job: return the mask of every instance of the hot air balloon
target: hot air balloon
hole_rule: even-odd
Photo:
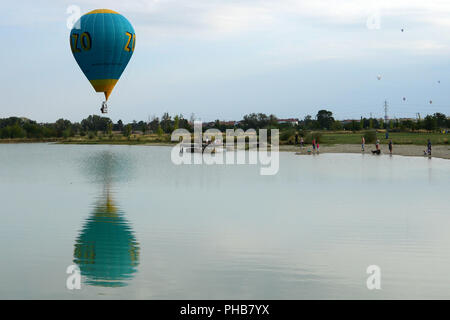
[[[406,97],[403,97],[403,101],[406,101]]]
[[[106,100],[102,103],[101,113],[107,113],[107,101],[113,89],[127,65],[134,51],[136,42],[136,35],[133,27],[125,17],[114,11],[107,9],[97,9],[84,14],[74,26],[70,34],[70,46],[75,59],[82,71],[90,82],[96,92],[103,92]]]
[[[381,78],[381,75],[378,75],[377,78],[379,80],[381,80],[382,76]]]

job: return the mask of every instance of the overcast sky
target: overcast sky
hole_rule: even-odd
[[[413,117],[418,111],[422,114],[442,112],[450,115],[450,1],[386,0],[371,1],[351,0],[144,0],[134,1],[112,0],[76,1],[23,0],[0,2],[0,25],[2,37],[0,85],[1,98],[0,117],[23,116],[40,121],[53,121],[63,117],[77,122],[90,114],[98,114],[103,95],[94,91],[74,60],[69,45],[69,30],[66,25],[68,5],[78,5],[83,13],[98,8],[108,8],[120,12],[133,24],[137,36],[135,53],[109,99],[109,115],[115,121],[145,120],[153,115],[160,116],[164,112],[183,115],[188,118],[193,113],[202,120],[240,120],[244,114],[255,112],[273,113],[279,117],[303,117],[308,114],[315,115],[319,108],[330,109],[338,119],[373,115],[379,117],[383,116],[383,101],[388,100],[391,117]]]

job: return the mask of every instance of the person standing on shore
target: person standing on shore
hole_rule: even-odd
[[[298,143],[298,135],[296,132],[295,137],[295,145],[299,144]]]
[[[366,151],[365,150],[365,139],[363,135],[362,138],[362,142],[361,146],[362,148],[362,152]]]
[[[380,142],[378,138],[376,141],[376,146],[375,144],[376,148],[377,151],[381,149],[379,149],[379,144]]]
[[[388,145],[391,156],[392,154],[393,147],[392,140],[391,138]]]
[[[431,156],[431,151],[432,145],[430,139],[428,139],[427,150],[429,156]]]
[[[316,142],[314,138],[312,141],[313,154],[314,152],[315,154],[316,146]]]
[[[300,139],[300,144],[302,150],[304,145],[304,140],[302,136]]]
[[[319,141],[317,141],[316,145],[317,153],[319,153]]]

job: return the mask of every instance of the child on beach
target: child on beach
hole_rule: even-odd
[[[389,149],[391,155],[392,154],[393,144],[392,145],[392,140],[391,138],[388,145]]]
[[[430,139],[428,139],[427,150],[429,156],[431,156],[431,145],[432,147]]]
[[[316,145],[317,153],[319,153],[319,142],[317,141]]]
[[[303,137],[300,138],[300,143],[301,149],[303,149],[304,143]]]
[[[316,146],[316,142],[314,138],[312,141],[313,154],[314,152],[315,154]]]
[[[361,144],[362,148],[363,153],[365,150],[365,139],[363,135],[362,138],[362,146]]]

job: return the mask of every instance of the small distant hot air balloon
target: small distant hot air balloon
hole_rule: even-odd
[[[439,79],[438,81],[439,85],[441,82]]]
[[[127,65],[135,49],[136,37],[134,29],[128,20],[120,14],[114,11],[107,9],[98,9],[89,12],[82,16],[71,31],[70,36],[70,46],[75,59],[82,71],[88,79],[96,92],[103,92],[105,96],[106,101],[103,102],[101,110],[103,114],[107,112],[107,107],[106,103],[113,89]]]
[[[404,29],[402,27],[401,32],[404,32]]]
[[[403,101],[406,101],[406,97],[403,97]]]
[[[381,75],[378,75],[377,78],[379,80],[381,80],[382,76],[381,78]]]
[[[432,104],[432,100],[430,100],[429,103]]]

